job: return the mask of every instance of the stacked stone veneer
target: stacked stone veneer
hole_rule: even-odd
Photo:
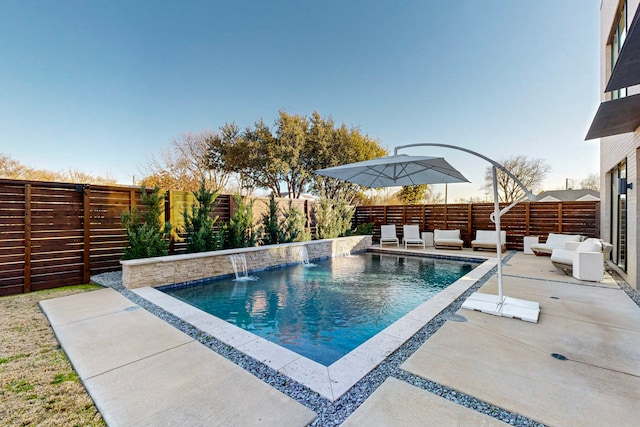
[[[123,276],[123,285],[127,288],[131,289],[149,286],[153,287],[190,281],[234,273],[233,267],[229,258],[231,254],[245,254],[249,271],[266,269],[280,265],[301,262],[300,247],[306,246],[309,259],[317,259],[338,256],[352,252],[362,251],[372,245],[372,236],[351,236],[342,238],[248,248],[226,250],[151,258],[121,261]]]

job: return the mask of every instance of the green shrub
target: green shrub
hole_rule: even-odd
[[[233,248],[252,247],[256,245],[257,236],[254,230],[253,217],[253,202],[247,202],[239,195],[234,195],[233,198],[238,208],[231,218],[226,230],[226,247]]]
[[[268,211],[263,214],[261,227],[259,231],[261,243],[265,245],[283,243],[297,242],[302,241],[311,240],[311,236],[306,227],[306,219],[304,212],[290,203],[289,209],[285,210],[279,209],[273,193],[272,192],[268,206]]]
[[[141,188],[141,200],[145,208],[141,213],[135,205],[131,211],[127,210],[121,214],[121,219],[126,231],[128,241],[128,245],[124,250],[123,259],[132,259],[163,256],[168,254],[171,225],[167,222],[163,225],[161,222],[160,217],[163,208],[164,198],[160,193],[159,187],[155,187],[154,190],[148,193],[143,185]]]
[[[275,199],[275,195],[272,193],[269,200],[268,211],[262,215],[261,240],[262,244],[267,245],[280,243],[280,222],[278,216],[279,209]]]
[[[306,218],[303,211],[296,207],[291,205],[284,215],[284,218],[280,226],[280,243],[298,242],[311,240],[311,236],[309,232],[306,228]]]
[[[219,192],[212,192],[206,189],[204,182],[201,182],[199,190],[192,192],[197,202],[191,206],[191,215],[185,210],[183,213],[185,238],[187,245],[187,252],[191,253],[217,250],[222,248],[224,236],[224,230],[222,227],[217,231],[213,228],[219,216],[212,217],[211,214],[217,204],[216,202]]]
[[[319,239],[333,238],[345,235],[351,228],[351,220],[355,211],[353,207],[349,206],[344,199],[336,201],[323,197],[316,205],[316,237]]]
[[[374,233],[375,222],[371,222],[369,223],[365,223],[359,224],[356,228],[353,233],[355,235],[373,235]]]

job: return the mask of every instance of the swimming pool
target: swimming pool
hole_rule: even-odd
[[[411,255],[424,256],[434,258],[450,258],[483,263],[452,284],[421,304],[399,319],[329,366],[326,366],[241,328],[180,300],[151,286],[135,288],[131,291],[145,299],[168,314],[174,316],[197,329],[201,340],[211,343],[211,347],[224,346],[223,352],[232,352],[226,357],[244,367],[243,359],[230,354],[238,352],[316,392],[321,396],[332,401],[337,400],[360,380],[412,337],[463,294],[490,276],[497,266],[494,257],[485,257],[478,253],[468,254],[458,252],[454,254],[432,253],[425,254],[420,251],[411,251],[390,249],[368,248],[368,252],[393,254],[402,258]]]
[[[481,263],[476,260],[459,260],[365,253],[358,255],[315,261],[316,266],[309,268],[297,265],[257,273],[258,281],[212,280],[195,285],[162,289],[168,294],[232,324],[323,365],[329,366],[468,273]]]

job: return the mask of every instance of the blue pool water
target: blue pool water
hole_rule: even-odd
[[[475,262],[364,253],[359,255],[315,261],[316,267],[308,268],[298,265],[254,273],[258,280],[239,282],[232,279],[213,279],[205,283],[163,291],[175,297],[239,327],[327,366],[331,364],[457,280],[479,264]]]

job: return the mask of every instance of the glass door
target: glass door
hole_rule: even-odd
[[[627,268],[626,254],[627,250],[627,205],[626,184],[626,159],[611,171],[611,236],[613,247],[611,256],[616,265],[625,272]],[[625,183],[621,185],[621,182]]]

